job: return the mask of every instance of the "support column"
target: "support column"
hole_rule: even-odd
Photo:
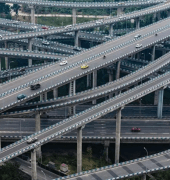
[[[76,91],[76,80],[75,80],[71,82],[70,81],[69,94],[70,95],[75,95]],[[76,106],[71,106],[73,107],[69,107],[69,115],[77,114],[76,113]]]
[[[97,87],[97,70],[96,70],[94,71],[93,72],[93,88]],[[96,104],[96,100],[94,100],[93,99],[92,104]]]
[[[35,132],[37,132],[41,130],[41,125],[40,112],[36,112],[35,115]],[[37,148],[36,149],[36,154],[37,158],[40,158],[41,156],[41,146]]]
[[[6,70],[9,69],[9,62],[8,57],[5,57],[5,68]],[[8,44],[6,40],[4,43],[5,43],[5,48],[7,49],[8,48]]]
[[[136,18],[136,29],[139,29],[140,27],[140,18]]]
[[[120,78],[120,68],[121,60],[120,60],[116,62],[116,80]]]
[[[120,108],[117,110],[116,117],[116,133],[115,148],[115,163],[119,163],[120,149],[120,140],[121,126],[121,110],[124,108]]]
[[[119,7],[118,9],[117,7],[117,15],[120,15],[124,13],[123,10],[125,9],[123,7]]]
[[[155,59],[155,44],[152,49],[151,57],[151,61],[154,61]]]
[[[58,96],[58,88],[54,88],[53,91],[53,98],[57,98]]]
[[[107,69],[109,70],[107,71],[109,75],[109,82],[112,82],[113,80],[113,71],[111,69]],[[113,93],[111,93],[110,95],[109,93],[109,98],[112,98],[113,97]]]
[[[28,41],[28,50],[32,51],[32,44],[33,38],[29,38]],[[28,66],[31,67],[32,65],[32,59],[28,59]]]
[[[76,24],[76,9],[74,7],[72,10],[72,23],[75,24]]]
[[[34,148],[31,152],[31,170],[32,176],[32,180],[37,180],[37,172],[36,159],[36,151]]]
[[[156,90],[154,93],[154,105],[158,105],[158,94],[159,90]]]
[[[146,174],[145,174],[141,176],[141,180],[146,180]]]
[[[77,173],[80,173],[82,170],[82,127],[79,127],[77,130]]]
[[[108,161],[109,157],[108,159],[108,154],[110,142],[109,141],[105,141],[104,143],[104,147],[106,155],[106,159],[107,163]]]
[[[1,61],[1,57],[0,59],[0,72],[2,68]]]
[[[1,149],[1,135],[0,137],[0,151]]]
[[[157,18],[156,13],[154,13],[152,18],[152,22],[155,22],[156,20],[156,16]]]
[[[87,87],[91,87],[92,82],[90,81],[92,81],[91,76],[91,74],[88,74],[87,77]]]
[[[110,24],[109,27],[109,35],[112,36],[113,36],[113,25],[115,24]]]
[[[40,94],[40,101],[44,101],[47,100],[47,92]]]
[[[163,88],[159,90],[158,93],[158,100],[157,113],[157,118],[161,119],[162,117],[163,101],[164,88],[163,90]]]
[[[157,12],[157,17],[158,21],[159,21],[161,17],[160,12]]]
[[[79,47],[80,45],[79,32],[80,31],[75,31],[74,43],[76,47]]]
[[[32,5],[29,6],[29,7],[31,10],[31,23],[35,24],[35,7]]]

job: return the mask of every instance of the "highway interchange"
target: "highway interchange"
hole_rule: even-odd
[[[69,62],[67,66],[60,68],[59,63],[55,63],[26,74],[1,85],[0,92],[1,96],[0,101],[1,112],[16,106],[40,95],[40,94],[61,86],[101,68],[105,67],[124,58],[137,53],[160,42],[169,39],[169,18],[168,18],[147,27],[140,29],[116,39],[105,43],[89,50],[83,51],[73,56],[66,58]],[[15,119],[6,119],[6,121],[0,121],[1,127],[5,131],[0,135],[7,134],[18,134],[21,136],[35,133],[31,137],[38,136],[38,140],[35,144],[28,145],[26,141],[30,136],[23,139],[11,145],[1,149],[0,156],[0,162],[5,162],[21,154],[36,148],[55,139],[59,139],[62,135],[73,136],[77,136],[74,130],[85,125],[83,132],[83,136],[94,136],[98,137],[111,136],[115,136],[115,121],[112,121],[104,119],[93,121],[109,113],[121,108],[134,101],[150,93],[162,88],[166,88],[170,81],[170,72],[165,73],[157,76],[142,84],[103,102],[59,122],[55,120],[48,121],[46,125],[46,120],[42,120],[41,131],[34,133],[35,127],[34,120],[28,118],[26,122],[23,118],[19,120]],[[92,179],[103,179],[114,178],[119,179],[132,176],[144,174],[144,173],[168,168],[169,151],[145,158],[123,164],[115,165],[108,167],[65,177],[64,179],[77,179],[81,180]],[[130,86],[135,83],[159,70],[161,68],[169,64],[169,58],[170,54],[168,53],[137,72],[106,85],[102,87],[78,94],[67,99],[58,99],[53,106],[45,107],[46,111],[60,106],[73,105],[88,101],[98,97],[106,96],[113,92],[120,91],[122,88]],[[140,125],[142,131],[136,134],[141,137],[169,137],[169,122],[166,120],[161,121],[157,120],[150,121],[146,120],[134,120],[124,119],[122,122],[122,137],[133,137],[134,133],[130,132],[131,127]],[[75,31],[97,26],[94,22],[90,22],[86,27],[81,25],[76,25],[70,30],[58,28],[43,32],[43,36],[56,33]],[[133,13],[134,17],[144,16],[145,13],[157,12],[170,8],[170,3],[157,5],[147,12],[147,9]],[[20,51],[18,56],[15,51],[10,50],[11,55],[5,54],[9,50],[1,49],[1,55],[15,57],[23,55],[24,57],[46,58],[38,56],[37,53]],[[30,32],[23,35],[10,35],[4,36],[1,40],[9,40],[31,38],[36,36],[40,36],[39,32]],[[34,80],[41,82],[41,89],[33,92],[29,88],[29,84]],[[23,93],[29,97],[21,101],[16,102],[17,95]],[[79,66],[84,63],[88,63],[89,68],[83,71]],[[102,25],[111,24],[110,19],[107,19],[100,24]],[[141,38],[134,39],[135,34],[141,34]],[[144,45],[137,50],[136,43]],[[125,20],[133,17],[128,15],[122,19]],[[49,55],[49,59],[57,58],[53,55]],[[37,108],[32,111],[45,110],[42,108]],[[107,58],[103,59],[103,54],[107,54]],[[11,125],[13,123],[13,131],[10,131]],[[116,22],[122,20],[117,18]],[[159,36],[154,36],[156,32]],[[94,131],[90,131],[93,127]],[[27,125],[27,132],[25,128]],[[85,173],[87,175],[80,175]]]

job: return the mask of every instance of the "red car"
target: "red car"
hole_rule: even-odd
[[[48,30],[48,27],[43,26],[42,29],[47,30]]]
[[[131,130],[131,132],[140,132],[141,130],[141,129],[137,127],[133,127]]]

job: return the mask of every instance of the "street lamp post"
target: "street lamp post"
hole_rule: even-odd
[[[145,152],[146,151],[148,157],[148,150],[144,147]]]
[[[44,174],[45,178],[45,180],[47,180],[46,177],[46,176],[43,170],[40,171]]]

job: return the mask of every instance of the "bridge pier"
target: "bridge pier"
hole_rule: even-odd
[[[0,151],[1,149],[1,135],[0,137]]]
[[[158,22],[160,20],[161,16],[160,12],[157,12],[157,16]]]
[[[141,176],[141,180],[146,180],[146,174],[145,174]]]
[[[43,92],[45,93],[40,94],[40,101],[44,101],[47,100],[47,92]]]
[[[110,24],[109,27],[109,35],[112,36],[113,36],[113,25],[115,24]]]
[[[81,126],[83,127],[79,127],[77,130],[77,173],[80,173],[82,170],[82,129],[85,127]]]
[[[154,105],[158,105],[158,94],[159,90],[156,90],[154,93]]]
[[[162,117],[163,101],[164,90],[162,87],[158,92],[158,100],[157,113],[157,118],[161,119]]]
[[[5,57],[5,68],[6,70],[9,69],[9,62],[8,57]],[[5,48],[8,48],[8,44],[6,40],[4,43],[5,43]]]
[[[29,38],[28,41],[28,50],[32,51],[32,44],[33,38]],[[28,59],[28,67],[31,67],[32,65],[32,59]]]
[[[151,57],[151,61],[154,61],[155,59],[155,44],[152,49]]]
[[[76,91],[76,80],[75,80],[71,82],[70,81],[69,91],[69,95],[75,95]],[[69,107],[69,115],[77,114],[76,113],[76,106],[71,106],[73,107]]]
[[[53,98],[57,98],[58,96],[58,88],[54,88],[53,91]]]
[[[35,24],[35,7],[32,5],[29,6],[29,7],[31,10],[31,23]]]
[[[156,21],[156,17],[157,17],[156,13],[154,13],[152,18],[152,22],[155,22]]]
[[[117,7],[117,15],[121,15],[125,12],[123,12],[124,8],[123,7],[119,7],[118,9]]]
[[[97,87],[97,70],[94,70],[93,73],[93,88]],[[93,99],[92,104],[96,104],[96,100],[94,100]]]
[[[116,117],[116,133],[115,148],[115,163],[119,163],[120,149],[120,140],[121,126],[121,110],[124,108],[120,108],[117,110]]]
[[[107,71],[109,75],[109,82],[112,82],[113,80],[113,70],[109,69]],[[113,97],[113,93],[111,93],[110,95],[109,93],[109,98],[112,98]]]
[[[73,25],[76,24],[76,9],[74,7],[72,10],[72,21]]]
[[[2,69],[1,65],[2,67],[1,62],[1,57],[0,59],[0,72]]]
[[[34,148],[31,152],[31,168],[32,180],[37,180],[37,171],[36,158],[36,151]]]
[[[74,44],[75,46],[80,47],[80,42],[79,35],[79,31],[75,31]]]
[[[40,112],[39,111],[35,113],[35,131],[37,132],[41,130],[41,125]],[[36,155],[39,159],[41,156],[41,146],[37,148],[36,151]]]
[[[120,68],[121,60],[120,60],[116,62],[116,80],[120,78]]]
[[[140,18],[136,18],[136,29],[139,29],[140,27]]]
[[[105,156],[106,154],[105,158],[106,156],[106,160],[108,163],[108,158],[109,160],[108,155],[109,149],[110,141],[105,141],[104,144],[105,154],[106,152]]]
[[[91,73],[87,75],[87,87],[91,87],[92,81],[92,76],[91,78],[92,74]]]

